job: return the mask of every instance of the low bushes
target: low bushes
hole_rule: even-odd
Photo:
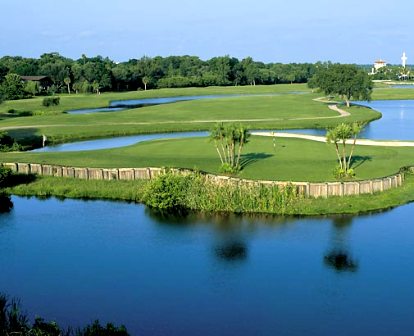
[[[45,97],[43,100],[42,105],[46,107],[54,106],[58,106],[60,103],[60,97]]]
[[[226,211],[238,213],[245,212],[286,213],[295,201],[302,196],[297,194],[296,188],[292,185],[288,185],[282,188],[274,185],[264,185],[256,183],[249,184],[235,183],[227,181],[215,182],[200,174],[178,175],[171,172],[167,172],[153,180],[149,181],[145,188],[143,201],[149,206],[163,210],[179,210],[183,209],[207,211]]]
[[[127,329],[123,326],[117,327],[110,323],[103,327],[98,321],[81,329],[75,331],[71,329],[64,330],[55,322],[47,322],[38,316],[33,323],[29,322],[28,316],[23,312],[17,300],[10,300],[4,295],[0,294],[0,335],[25,335],[29,336],[33,335],[38,336],[110,336],[129,336]]]
[[[1,132],[0,130],[0,152],[19,151],[21,148],[21,146],[11,137],[5,132]]]

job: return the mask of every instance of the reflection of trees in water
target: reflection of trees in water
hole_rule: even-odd
[[[358,270],[358,263],[354,260],[352,258],[348,253],[347,251],[335,250],[331,250],[328,254],[324,256],[324,262],[327,266],[332,268],[336,270],[336,271],[343,272],[347,271],[350,272],[354,272]]]
[[[353,258],[349,246],[349,231],[352,225],[353,216],[345,215],[337,216],[332,219],[332,225],[333,231],[331,241],[331,247],[328,252],[324,255],[323,259],[326,266],[335,270],[339,272],[356,272],[359,266],[358,262]]]
[[[0,213],[5,213],[10,212],[13,207],[13,204],[11,200],[11,197],[7,195],[0,195]]]
[[[238,241],[229,241],[217,246],[216,246],[214,251],[216,256],[221,260],[232,262],[237,261],[242,261],[246,259],[248,254],[247,255],[248,250],[247,247],[244,242]]]
[[[193,223],[189,212],[183,209],[177,210],[162,210],[154,208],[145,207],[145,214],[152,219],[161,224],[176,225],[187,225]]]

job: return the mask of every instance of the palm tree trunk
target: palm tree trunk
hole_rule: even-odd
[[[222,156],[222,155],[217,144],[217,141],[215,141],[215,146],[221,162],[221,164],[225,164],[224,163]]]
[[[241,141],[238,148],[237,162],[236,160],[236,167],[239,167],[240,162],[240,158],[243,145],[243,144]]]
[[[228,163],[228,158],[226,154],[226,148],[223,143],[223,141],[222,139],[221,145],[224,159],[224,163]]]
[[[350,168],[351,160],[356,143],[357,137],[355,134],[353,144],[351,148],[350,154],[348,159],[347,168],[345,169],[349,170]]]
[[[339,150],[339,147],[337,142],[335,142],[335,148],[339,164],[341,169],[343,169],[342,161],[341,158]]]
[[[343,168],[345,171],[346,172],[347,172],[346,163],[346,150],[345,152],[346,145],[346,141],[344,138],[343,143],[343,150],[342,154],[343,158]]]

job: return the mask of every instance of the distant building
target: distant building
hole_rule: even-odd
[[[48,90],[53,83],[51,79],[47,76],[21,76],[21,78],[24,82],[33,81],[38,83],[39,85],[40,90]]]
[[[377,73],[379,69],[380,69],[387,66],[387,65],[386,61],[385,61],[381,59],[375,61],[372,70],[371,68],[371,73],[368,74],[373,75]]]

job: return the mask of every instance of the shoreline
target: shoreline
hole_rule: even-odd
[[[217,213],[262,214],[268,214],[288,216],[301,216],[352,215],[367,214],[374,211],[376,212],[391,209],[414,201],[414,177],[413,173],[407,173],[405,181],[401,187],[371,194],[365,194],[357,196],[335,196],[327,198],[295,198],[283,211],[260,211],[253,209],[242,211],[238,208],[232,211],[226,210],[227,204],[213,209],[192,208],[188,211],[195,211]],[[7,194],[18,196],[47,198],[54,197],[65,199],[102,200],[132,202],[146,205],[144,201],[144,193],[149,184],[148,180],[131,181],[115,180],[110,181],[92,180],[79,180],[71,178],[53,177],[48,176],[38,178],[31,182],[18,184],[4,189]],[[193,197],[197,198],[205,196],[200,194]]]

